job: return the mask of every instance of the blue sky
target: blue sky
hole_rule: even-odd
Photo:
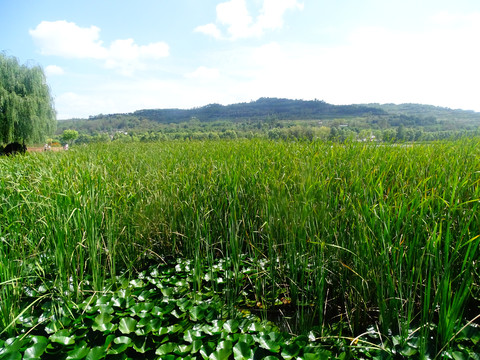
[[[476,0],[226,0],[88,0],[76,1],[54,0],[0,0],[0,51],[25,63],[43,66],[51,89],[59,119],[111,113],[121,113],[150,108],[190,108],[213,103],[227,104],[255,100],[260,97],[282,97],[298,99],[320,99],[335,104],[368,103],[397,103],[412,102],[480,111],[480,1]]]

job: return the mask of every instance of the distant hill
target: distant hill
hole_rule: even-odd
[[[185,110],[181,109],[161,109],[139,110],[131,114],[141,119],[146,119],[162,123],[174,123],[185,122],[195,118],[202,122],[208,122],[221,120],[236,121],[263,119],[270,117],[275,117],[281,120],[301,120],[372,115],[386,115],[384,110],[374,107],[362,105],[334,105],[318,100],[296,100],[273,98],[260,98],[258,100],[246,103],[240,103],[228,105],[210,104],[202,107]],[[93,117],[89,119],[103,118],[107,116],[102,115]]]
[[[342,124],[358,131],[362,129],[382,129],[395,128],[401,125],[410,128],[420,128],[426,131],[476,130],[480,125],[480,113],[471,111],[457,110],[429,105],[411,104],[375,104],[333,105],[320,100],[297,100],[277,98],[261,98],[255,101],[227,105],[213,104],[191,109],[146,109],[124,114],[114,114],[90,116],[89,119],[58,120],[57,133],[61,133],[64,129],[74,129],[87,134],[123,131],[155,131],[180,126],[194,128],[198,128],[200,123],[204,127],[211,127],[222,122],[222,128],[229,127],[236,129],[241,125],[243,130],[267,129],[273,126],[291,126],[295,124],[303,124],[307,126],[316,126],[321,122],[323,126],[331,127]]]
[[[453,109],[435,106],[409,103],[399,104],[392,104],[390,103],[386,104],[370,103],[368,104],[362,104],[361,106],[371,107],[382,110],[390,114],[396,114],[419,117],[434,117],[439,121],[445,121],[454,120],[458,122],[476,122],[480,121],[480,112],[475,112],[471,110]]]

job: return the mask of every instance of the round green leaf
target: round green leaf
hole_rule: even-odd
[[[88,354],[90,350],[90,349],[85,341],[80,342],[82,343],[76,344],[74,349],[68,352],[67,360],[79,360],[85,358]]]
[[[176,346],[176,344],[169,342],[167,343],[166,343],[157,348],[157,349],[155,353],[157,355],[163,356],[161,355],[166,355],[173,352]]]
[[[190,317],[192,321],[197,321],[202,320],[205,316],[205,309],[199,306],[193,306],[190,310]]]
[[[218,345],[216,349],[209,357],[210,360],[228,360],[233,351],[232,345],[232,341],[224,340],[226,341],[221,341]]]
[[[71,335],[67,329],[62,329],[51,335],[49,338],[50,341],[64,345],[73,345],[75,342],[75,336]]]
[[[124,317],[126,318],[122,318],[119,323],[119,330],[124,334],[128,334],[134,331],[136,326],[137,322],[135,319],[128,317]]]
[[[223,326],[223,327],[227,332],[232,333],[236,332],[238,329],[240,324],[238,320],[232,319],[230,319],[226,321],[225,322]]]
[[[39,359],[44,352],[48,344],[48,341],[46,337],[42,336],[33,336],[32,339],[33,345],[32,345],[25,350],[24,354],[23,359]]]
[[[250,345],[244,342],[240,341],[234,346],[233,351],[235,360],[246,360],[253,359],[254,352]]]
[[[280,344],[272,340],[271,339],[269,336],[265,335],[261,336],[258,338],[259,346],[265,349],[276,353],[280,351]]]
[[[98,346],[93,348],[92,348],[87,355],[86,360],[99,360],[105,358],[106,354],[105,348],[102,346]]]
[[[126,336],[121,336],[114,339],[114,343],[110,348],[108,351],[108,354],[120,354],[124,352],[127,348],[132,346],[132,339]]]
[[[101,313],[95,317],[94,321],[94,325],[92,326],[93,330],[96,330],[105,331],[101,328],[104,328],[106,324],[110,324],[111,321],[114,317],[108,313],[107,312],[103,312]]]

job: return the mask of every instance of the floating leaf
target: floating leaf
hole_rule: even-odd
[[[146,313],[137,324],[137,327],[142,327],[147,326],[152,319],[152,316],[148,313]]]
[[[104,295],[97,299],[96,303],[97,307],[99,305],[104,305],[109,304],[112,300],[112,296],[110,295]]]
[[[406,345],[400,349],[399,352],[401,355],[409,357],[414,355],[419,351],[412,346]]]
[[[186,298],[182,298],[177,301],[177,305],[182,312],[184,312],[188,311],[188,309],[192,308],[193,303],[192,302],[190,299]]]
[[[112,323],[106,323],[104,324],[93,324],[92,326],[92,330],[96,331],[95,330],[103,332],[113,332],[117,327],[117,325]]]
[[[105,348],[102,346],[98,346],[93,348],[92,348],[87,355],[86,360],[99,360],[105,358],[106,354]]]
[[[198,321],[203,319],[204,317],[205,319],[205,309],[199,306],[193,306],[190,310],[189,312],[191,320],[194,321]]]
[[[182,345],[178,345],[176,351],[175,349],[175,353],[183,357],[184,356],[185,356],[189,353],[190,353],[193,347],[192,344],[180,344]]]
[[[121,319],[119,323],[119,329],[122,334],[128,334],[134,331],[137,323],[138,322],[134,319],[129,317],[125,317]]]
[[[454,360],[465,360],[470,359],[469,355],[467,353],[459,351],[453,351],[451,354]]]
[[[258,332],[262,330],[262,326],[261,324],[257,322],[253,322],[248,326],[247,331],[254,332]]]
[[[207,342],[207,343],[202,345],[202,346],[199,350],[200,353],[203,358],[206,359],[208,358],[210,354],[212,354],[215,348],[215,343],[211,342]]]
[[[170,314],[175,307],[176,306],[175,303],[171,302],[169,303],[163,303],[161,308],[159,308],[160,310],[160,314],[158,315]],[[154,315],[156,315],[155,313]]]
[[[292,359],[297,356],[301,349],[299,345],[297,343],[293,343],[284,346],[281,353],[282,357],[286,360],[288,360]]]
[[[33,344],[25,350],[24,354],[23,359],[40,359],[41,356],[44,352],[47,347],[48,343],[48,341],[46,337],[42,336],[34,336],[30,339],[33,343]]]
[[[165,287],[160,289],[164,297],[171,297],[174,293],[174,288],[172,287]]]
[[[179,313],[176,309],[172,311],[171,314],[172,315],[176,318],[178,319],[182,319],[185,318],[186,314],[186,313],[181,312]]]
[[[64,345],[71,345],[75,343],[75,336],[71,335],[70,337],[70,332],[66,329],[62,329],[51,335],[49,338],[50,341]]]
[[[252,335],[248,334],[240,334],[238,341],[240,342],[240,341],[245,343],[250,346],[252,346],[255,342],[255,341]]]
[[[156,316],[160,316],[164,314],[164,313],[160,307],[158,306],[154,306],[150,312],[151,315]]]
[[[183,331],[183,326],[180,324],[175,324],[173,325],[172,325],[167,328],[169,334],[170,333],[175,333]]]
[[[114,339],[114,343],[110,348],[108,351],[108,354],[120,354],[124,352],[128,347],[132,346],[132,339],[129,337],[125,336],[121,336]]]
[[[280,351],[280,346],[277,342],[272,340],[269,335],[263,335],[258,338],[259,346],[267,350],[277,353]]]
[[[118,307],[121,308],[125,308],[126,306],[126,299],[123,297],[114,297],[116,298],[112,298],[112,306]]]
[[[199,330],[195,330],[189,329],[184,332],[184,340],[190,343],[192,343],[194,340],[202,338],[202,334]]]
[[[147,342],[148,338],[146,337],[138,337],[140,338],[136,338],[134,341],[133,347],[135,351],[142,354],[151,349],[148,347],[147,346]]]
[[[96,325],[103,325],[111,322],[111,321],[114,317],[109,313],[103,312],[101,313],[95,317],[94,321]]]
[[[90,349],[85,341],[80,342],[82,343],[76,344],[75,348],[67,353],[67,360],[78,360],[82,359],[86,357],[90,351]]]
[[[218,345],[215,351],[210,354],[209,357],[210,360],[228,360],[228,359],[232,353],[233,352],[232,343],[231,341],[221,341]]]
[[[310,347],[308,347],[304,349],[303,359],[308,360],[328,360],[332,359],[332,354],[330,351],[322,349]]]
[[[234,346],[233,351],[235,360],[246,360],[253,359],[253,354],[254,354],[253,350],[250,345],[244,342],[240,341]]]
[[[22,340],[19,338],[10,338],[5,341],[4,346],[3,348],[0,348],[0,356],[4,355],[5,354],[10,354],[15,353],[21,349],[21,348],[27,341],[26,339]]]
[[[21,323],[21,325],[27,328],[30,328],[34,326],[36,318],[32,316],[20,316],[18,320],[19,323]]]
[[[49,334],[53,334],[57,332],[59,330],[63,328],[63,327],[59,321],[55,320],[50,322],[44,328],[46,333]]]
[[[134,279],[130,281],[130,285],[131,285],[135,288],[140,288],[145,287],[145,284],[143,280],[139,279]]]
[[[20,352],[16,351],[12,352],[9,352],[2,356],[0,355],[1,356],[1,360],[22,360],[22,356]]]
[[[152,319],[145,325],[145,330],[147,333],[152,332],[159,331],[161,328],[162,321],[160,319],[156,318]]]
[[[477,344],[480,340],[480,328],[472,326],[467,326],[469,327],[465,327],[459,335],[456,340],[469,340],[474,343],[472,344]]]
[[[230,319],[226,321],[225,322],[223,326],[223,327],[227,332],[232,333],[236,332],[238,329],[240,324],[238,320],[232,319]]]
[[[167,342],[169,343],[166,343],[157,348],[156,352],[155,353],[156,355],[160,355],[160,356],[168,354],[173,352],[176,346],[176,344],[171,342]]]
[[[154,304],[150,302],[146,302],[148,303],[141,303],[137,304],[130,308],[131,312],[135,315],[135,314],[138,315],[141,313],[148,312],[153,308]]]
[[[194,340],[192,343],[192,348],[191,353],[194,354],[198,352],[202,347],[203,343],[201,340]]]

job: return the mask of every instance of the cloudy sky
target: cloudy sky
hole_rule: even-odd
[[[119,113],[151,108],[190,108],[211,103],[227,104],[255,100],[260,97],[281,97],[297,99],[320,99],[335,104],[365,103],[369,102],[390,103],[412,102],[480,111],[480,0],[156,0],[88,0],[76,1],[54,0],[0,0],[0,51],[9,56],[16,56],[21,63],[43,66],[54,98],[59,119],[111,113]]]

